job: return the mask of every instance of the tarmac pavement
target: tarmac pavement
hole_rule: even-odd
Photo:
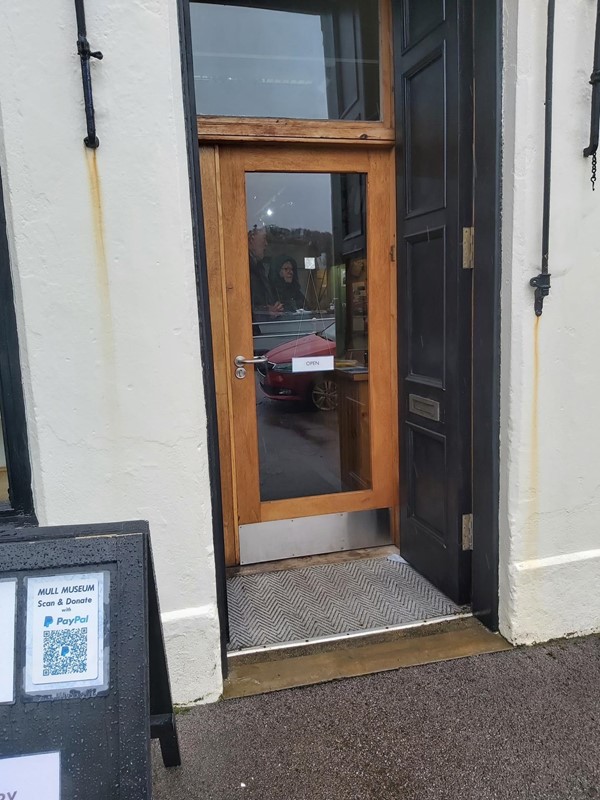
[[[157,748],[153,746],[154,800],[389,800],[484,800],[493,799],[562,800],[600,798],[600,640],[599,636],[440,663],[198,707],[177,716],[184,766],[165,771]]]

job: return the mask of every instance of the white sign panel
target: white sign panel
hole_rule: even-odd
[[[14,674],[15,652],[15,623],[16,589],[17,584],[16,580],[5,580],[0,582],[0,703],[12,703],[14,699]],[[0,799],[2,791],[0,786]]]
[[[0,800],[60,800],[60,756],[58,752],[49,753],[0,759]]]
[[[329,371],[334,370],[334,356],[322,356],[318,357],[314,356],[308,357],[292,358],[292,373],[308,372]]]
[[[69,574],[28,578],[27,583],[27,636],[25,688],[27,692],[101,686],[104,682],[104,614],[103,599],[104,579],[102,573]]]
[[[315,270],[316,268],[316,259],[313,257],[305,257],[304,260],[304,268],[307,270]]]

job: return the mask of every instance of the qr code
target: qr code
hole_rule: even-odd
[[[86,627],[69,630],[43,631],[43,676],[57,676],[86,673],[87,668],[87,651],[88,631]]]

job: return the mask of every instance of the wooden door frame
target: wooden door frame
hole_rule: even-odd
[[[368,144],[390,148],[395,144],[394,123],[392,12],[393,0],[379,0],[380,91],[381,119],[376,121],[321,120],[278,118],[263,118],[199,116],[197,120],[197,137],[199,142],[213,144],[224,141],[280,143],[316,143],[348,145],[356,144],[363,145]]]
[[[393,390],[397,383],[397,341],[396,270],[391,260],[394,251],[395,229],[394,152],[368,148],[330,147],[290,144],[273,146],[206,145],[200,147],[200,167],[202,179],[208,283],[211,306],[213,356],[220,448],[220,466],[226,565],[239,565],[239,519],[247,523],[386,507],[392,508],[392,532],[398,541],[396,501],[398,494],[398,478],[394,465],[398,460],[397,405]],[[383,312],[377,306],[377,323],[371,322],[371,336],[378,339],[383,364],[390,365],[387,373],[373,373],[370,383],[371,414],[378,424],[372,428],[371,459],[374,472],[374,489],[297,499],[262,502],[255,495],[258,491],[258,468],[237,468],[239,449],[235,447],[235,428],[240,422],[234,411],[234,391],[248,393],[248,406],[252,407],[253,385],[231,384],[233,357],[229,339],[228,318],[232,313],[237,320],[247,309],[237,283],[227,279],[225,264],[241,263],[247,259],[245,238],[236,244],[224,240],[221,185],[231,186],[244,171],[321,172],[367,172],[370,182],[389,202],[381,208],[367,199],[367,245],[373,263],[389,263],[387,275],[380,269],[381,285],[371,284],[369,304],[379,295],[390,304]],[[258,449],[249,425],[245,436],[236,437],[248,450],[243,464],[256,462]],[[235,196],[239,195],[243,187],[235,185]],[[245,351],[250,352],[252,342],[245,342]],[[236,226],[245,229],[245,219]]]

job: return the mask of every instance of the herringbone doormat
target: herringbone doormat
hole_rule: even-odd
[[[230,632],[230,650],[302,641],[341,634],[362,632],[458,614],[465,610],[448,599],[398,556],[384,557],[232,577],[227,580]]]

